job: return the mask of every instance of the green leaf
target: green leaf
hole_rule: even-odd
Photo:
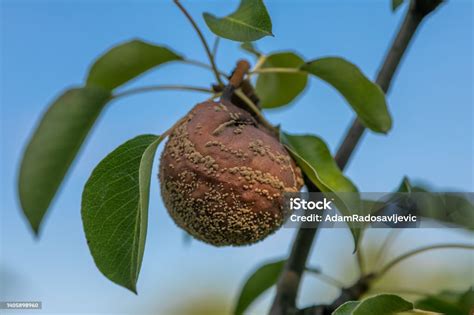
[[[357,114],[361,122],[368,128],[375,132],[386,133],[391,129],[392,123],[390,115],[388,111],[384,93],[379,86],[368,79],[356,66],[341,58],[335,57],[328,57],[308,62],[301,68],[318,77],[333,86],[348,102]]]
[[[86,137],[110,97],[110,92],[99,88],[85,87],[87,88],[77,88],[69,90],[56,99],[43,116],[27,145],[22,160],[19,173],[19,199],[24,213],[35,233],[38,234],[41,222],[69,168]]]
[[[240,45],[240,48],[257,57],[260,57],[262,54],[255,46],[252,42],[245,42]]]
[[[168,48],[151,44],[138,40],[133,40],[114,47],[97,59],[90,69],[87,80],[87,86],[96,86],[111,90],[116,88],[157,66],[171,61],[182,60],[183,58]]]
[[[136,286],[143,256],[147,229],[149,192],[153,160],[158,145],[163,138],[153,135],[142,135],[126,142],[113,151],[99,163],[92,173],[85,186],[82,197],[82,215],[83,225],[90,251],[99,270],[112,281],[136,293]]]
[[[337,165],[324,141],[318,137],[313,135],[292,135],[285,133],[281,133],[281,142],[286,145],[289,150],[296,158],[299,165],[305,173],[322,192],[357,192],[355,185],[347,178],[343,174]]]
[[[358,194],[338,194],[346,192],[356,192],[358,191],[354,184],[347,178],[342,173],[337,165],[324,141],[318,137],[311,135],[292,135],[281,132],[280,137],[281,142],[285,145],[295,160],[302,170],[315,186],[319,188],[322,192],[329,192],[334,193],[340,198],[336,198],[335,202],[339,210],[344,214],[349,215],[353,213],[351,209],[358,209],[361,201],[355,196]],[[353,250],[357,250],[361,230],[350,222],[347,222],[353,237],[355,246]]]
[[[303,72],[301,73],[261,73],[258,77],[256,84],[256,92],[260,99],[260,105],[264,108],[276,108],[287,104],[294,100],[304,89],[307,83],[307,74]],[[303,59],[294,53],[288,52],[283,52],[269,55],[266,59],[261,68],[288,68],[297,71],[304,63]]]
[[[244,285],[242,289],[235,309],[234,314],[238,315],[242,314],[251,304],[254,301],[262,294],[271,287],[276,284],[277,280],[283,269],[285,262],[285,260],[278,261],[266,264],[258,268],[247,280]]]
[[[439,297],[434,296],[432,297],[428,297],[416,303],[416,307],[430,311],[444,314],[455,315],[465,315],[469,313],[463,312],[461,308],[457,305],[443,299]]]
[[[265,36],[273,36],[272,31],[272,25],[270,17],[262,0],[241,0],[239,7],[234,13],[222,18],[218,18],[209,13],[204,13],[203,16],[207,25],[213,33],[221,37],[236,41],[245,42],[249,42],[257,40]]]
[[[398,192],[413,192],[409,197],[414,205],[419,216],[436,220],[439,222],[458,226],[470,230],[474,230],[474,205],[467,194],[454,192],[433,192],[431,188],[418,185],[411,185],[408,178],[404,176],[402,183],[398,189]],[[410,191],[405,191],[408,187]]]
[[[463,292],[447,291],[443,291],[438,294],[429,296],[417,301],[414,305],[418,308],[421,308],[429,311],[451,315],[464,315],[468,314],[474,306],[474,292],[471,287],[467,289],[469,290]]]
[[[458,301],[461,308],[463,308],[463,310],[470,311],[474,306],[474,291],[473,287],[470,287],[461,295]]]
[[[365,299],[358,304],[352,311],[351,315],[390,315],[413,310],[413,304],[396,295],[390,294],[379,294]]]
[[[390,294],[379,294],[360,301],[350,301],[343,304],[336,309],[331,315],[391,315],[414,310],[413,304],[396,295]]]
[[[474,230],[474,205],[469,198],[469,196],[462,193],[425,193],[421,198],[417,196],[417,202],[416,206],[420,216],[434,219],[438,221],[459,226],[467,229]]]
[[[351,301],[347,302],[338,307],[332,314],[333,315],[351,315],[354,309],[358,306],[360,302],[356,301]]]
[[[407,176],[403,177],[402,182],[401,181],[399,188],[398,186],[397,192],[404,193],[410,193],[412,190],[411,184]]]
[[[399,6],[403,4],[404,0],[391,0],[391,4],[392,10],[393,11],[395,12],[399,7]]]

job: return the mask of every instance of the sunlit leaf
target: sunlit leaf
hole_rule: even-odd
[[[264,108],[276,108],[288,104],[296,98],[304,89],[307,83],[307,74],[303,72],[304,73],[261,73],[258,77],[256,84],[256,92],[260,99],[260,106]],[[271,68],[287,68],[295,70],[298,70],[304,63],[303,59],[294,53],[288,52],[281,53],[276,53],[268,56],[260,69]]]
[[[104,89],[88,87],[89,88],[77,88],[69,90],[56,99],[42,117],[29,142],[24,153],[19,172],[19,196],[22,209],[34,231],[38,233],[42,220],[71,164],[75,158],[87,135],[110,97],[110,93]]]
[[[305,64],[302,69],[318,77],[333,86],[347,101],[356,113],[360,121],[368,128],[375,132],[386,133],[391,129],[392,123],[390,115],[388,111],[384,93],[379,86],[368,79],[356,66],[341,58],[335,57],[327,57],[312,61]]]
[[[278,278],[282,271],[286,260],[281,260],[275,262],[269,263],[259,267],[246,281],[244,285],[241,290],[239,298],[235,309],[233,314],[239,315],[243,313],[252,303],[254,301],[277,282]]]
[[[203,14],[206,23],[213,33],[221,37],[236,41],[245,42],[249,42],[257,40],[265,36],[273,36],[272,31],[272,25],[270,17],[262,0],[241,0],[239,7],[234,13],[222,18],[218,18],[208,12]]]
[[[280,135],[280,140],[287,148],[301,169],[316,187],[323,192],[331,192],[338,196],[335,201],[338,208],[343,214],[348,215],[353,214],[353,209],[360,209],[360,201],[357,194],[343,194],[346,192],[356,193],[358,191],[354,184],[347,178],[342,173],[332,156],[324,141],[318,137],[311,135],[291,135],[282,132]],[[354,240],[354,251],[358,246],[358,241],[360,237],[361,229],[350,222],[347,222]]]
[[[155,45],[138,40],[133,40],[121,44],[112,48],[94,62],[88,74],[87,81],[87,86],[96,86],[112,90],[135,78],[149,70],[157,66],[171,61],[182,60],[182,57],[165,47]]]
[[[158,145],[163,138],[153,135],[142,135],[128,141],[117,148],[101,161],[93,171],[84,188],[82,199],[82,215],[83,225],[90,251],[99,270],[110,280],[135,292],[143,256],[147,229],[148,215],[149,192],[153,160]]]
[[[281,133],[281,140],[287,147],[294,156],[305,161],[299,165],[306,174],[322,192],[357,192],[355,185],[347,178],[341,172],[324,141],[318,137],[313,135],[292,135],[285,133]]]
[[[352,315],[353,310],[358,306],[360,302],[356,301],[351,301],[347,302],[338,307],[332,314],[333,315]]]
[[[357,301],[353,302],[346,303],[340,306],[332,315],[394,315],[401,312],[413,311],[413,304],[396,295],[390,294],[380,294],[368,298],[358,302]]]

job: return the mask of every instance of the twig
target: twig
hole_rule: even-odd
[[[212,66],[200,61],[191,59],[186,59],[179,61],[182,63],[184,63],[192,65],[206,69],[213,71],[213,70]],[[224,72],[218,69],[217,68],[218,73],[222,76],[226,78],[227,76],[228,75]]]
[[[214,91],[208,88],[191,86],[179,85],[157,85],[153,86],[147,86],[130,89],[125,91],[114,94],[112,98],[120,98],[126,96],[128,96],[145,92],[159,91],[170,90],[174,90],[191,91],[209,93],[213,93]]]
[[[212,54],[215,60],[217,53],[220,41],[220,37],[219,36],[215,36],[217,37],[215,38],[212,50]]]
[[[277,292],[270,311],[271,315],[285,315],[296,311],[296,297],[298,292],[303,271],[314,240],[317,229],[308,229],[300,228],[297,233],[287,262],[277,284]],[[394,74],[411,40],[422,20],[440,4],[443,0],[412,0],[409,9],[394,41],[391,46],[376,79],[376,83],[386,92],[388,91]],[[356,118],[339,148],[335,157],[338,166],[343,170],[357,145],[365,129]],[[340,297],[334,303],[343,303],[347,300],[343,290]],[[314,306],[315,314],[317,309],[321,309],[321,306]],[[309,186],[308,191],[314,191]]]
[[[341,289],[345,287],[345,284],[339,280],[322,272],[322,271],[317,268],[306,267],[306,271],[314,275],[317,277],[321,280],[337,288]]]
[[[223,85],[219,72],[215,63],[214,57],[211,51],[207,42],[197,24],[189,13],[183,6],[180,2],[179,0],[174,0],[174,2],[187,18],[195,30],[199,37],[203,45],[210,62],[217,81],[220,85]]]
[[[356,283],[351,286],[342,289],[341,293],[337,299],[332,303],[328,305],[318,305],[312,306],[299,310],[295,310],[296,315],[329,315],[333,313],[340,305],[348,301],[357,299],[366,292],[368,291],[370,281],[372,281],[372,275],[370,274],[360,278]]]
[[[383,262],[384,254],[389,251],[396,238],[396,237],[400,235],[400,231],[397,229],[391,229],[384,241],[378,250],[374,260],[375,262],[375,266],[376,266],[381,262]]]
[[[250,74],[261,73],[281,73],[300,74],[307,74],[307,72],[300,70],[297,68],[260,68],[251,71]]]
[[[356,259],[360,274],[360,276],[362,276],[364,275],[366,271],[364,258],[363,255],[362,250],[359,246],[359,248],[356,252]]]
[[[465,249],[470,250],[474,249],[474,245],[460,244],[438,244],[436,245],[428,246],[424,247],[414,250],[408,252],[402,255],[397,257],[388,263],[379,271],[375,273],[375,278],[379,278],[389,271],[392,268],[401,262],[415,255],[428,251],[439,249]]]
[[[267,58],[267,56],[262,54],[263,55],[260,55],[258,59],[252,70],[250,71],[249,75],[253,74],[251,73],[256,73],[260,68],[261,70],[262,65],[266,62]]]
[[[235,90],[239,88],[243,81],[245,76],[248,72],[250,68],[250,65],[248,61],[244,60],[239,60],[235,69],[233,72],[231,77],[230,77],[228,85],[224,88],[221,98],[230,101],[232,96],[233,95]]]

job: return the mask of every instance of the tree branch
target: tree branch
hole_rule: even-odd
[[[295,238],[288,260],[277,284],[277,292],[270,311],[270,315],[283,315],[297,313],[296,300],[301,280],[317,229],[305,229],[300,227]],[[411,0],[409,9],[377,75],[376,82],[384,92],[388,92],[394,75],[407,49],[412,38],[423,19],[434,10],[443,0]],[[351,157],[366,128],[355,118],[336,154],[335,159],[339,167],[343,170]],[[368,290],[366,279],[372,275],[368,275],[360,279],[354,286],[342,290],[341,294],[332,305],[327,306],[323,305],[314,306],[303,310],[301,314],[330,314],[333,310],[346,301],[358,298]],[[306,180],[309,191],[317,191],[312,183]]]

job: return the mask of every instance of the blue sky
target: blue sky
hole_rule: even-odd
[[[163,207],[156,181],[152,184],[148,240],[137,297],[109,282],[96,270],[86,245],[80,218],[80,199],[83,186],[94,166],[115,147],[138,134],[163,132],[207,95],[184,92],[158,92],[125,98],[111,104],[94,129],[54,203],[45,223],[40,242],[34,240],[19,210],[15,189],[18,164],[25,143],[47,104],[65,88],[82,83],[91,61],[112,45],[136,37],[168,46],[193,59],[207,60],[197,37],[171,1],[89,1],[1,0],[1,7],[1,228],[0,275],[9,285],[0,288],[0,299],[44,300],[45,313],[91,313],[129,311],[149,312],[153,309],[168,313],[184,302],[180,298],[184,295],[189,302],[205,293],[218,295],[227,302],[232,302],[245,275],[258,263],[286,255],[294,230],[284,230],[254,246],[243,248],[215,248],[193,241],[190,246],[183,246],[181,231],[176,228]],[[394,122],[393,130],[386,136],[366,134],[347,170],[347,174],[362,191],[387,191],[397,186],[403,176],[425,181],[441,189],[473,191],[473,37],[472,30],[473,4],[467,0],[451,0],[422,25],[395,78],[388,99]],[[374,77],[406,8],[394,14],[389,10],[389,1],[300,1],[267,1],[275,37],[262,39],[257,45],[264,52],[296,50],[306,59],[340,55],[356,64],[370,77]],[[269,119],[292,133],[315,133],[324,138],[333,152],[354,115],[342,98],[323,82],[312,79],[303,95],[287,108],[266,112]],[[351,260],[349,236],[344,230],[322,232],[315,251],[311,259],[335,275],[344,270],[350,275],[352,269],[341,262]],[[212,79],[211,72],[186,65],[166,65],[125,87],[164,83],[208,86]],[[183,1],[201,25],[210,41],[214,38],[206,29],[200,14],[206,10],[221,16],[233,10],[237,1]],[[217,56],[218,67],[229,72],[238,58],[247,57],[234,42],[223,40]],[[453,241],[466,237],[452,231],[408,231],[404,239],[424,243],[441,239]],[[310,296],[321,291],[322,300],[330,298],[337,291],[312,280],[306,281],[301,303],[315,302]],[[450,257],[456,257],[461,270],[472,273],[466,257],[453,253]],[[446,278],[448,285],[467,282],[461,275],[449,274]],[[425,273],[437,270],[435,266],[425,262]],[[257,305],[255,311],[265,309],[268,298]],[[433,254],[440,262],[445,255]]]

